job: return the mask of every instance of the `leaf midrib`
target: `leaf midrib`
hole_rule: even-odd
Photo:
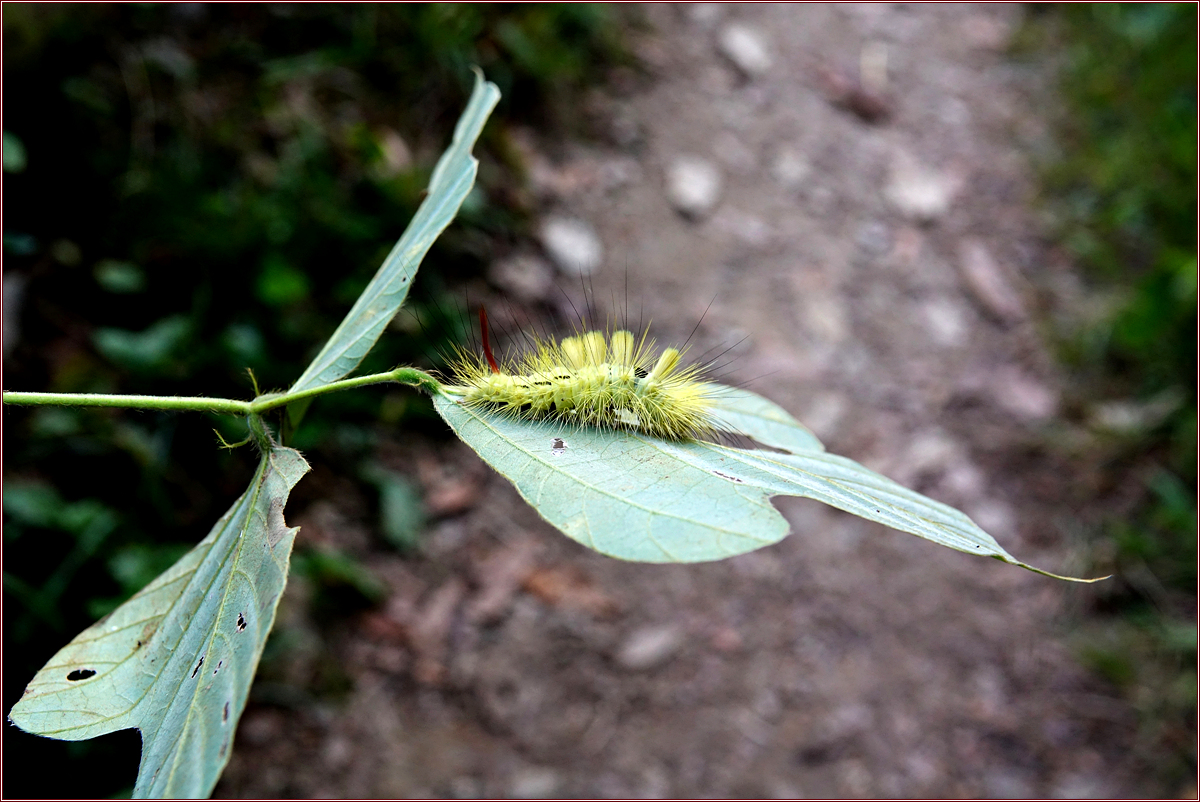
[[[274,450],[264,455],[260,469],[251,485],[253,489],[252,495],[244,498],[245,515],[237,536],[237,545],[225,559],[232,559],[233,565],[225,580],[227,587],[236,574],[236,569],[247,540],[245,535],[258,499],[266,482],[266,474],[273,469]],[[171,764],[164,786],[169,788],[179,764],[179,751],[177,746],[182,736],[188,729],[197,706],[195,701],[203,683],[197,680],[192,689],[192,698],[185,720],[168,742]],[[201,653],[206,656],[210,651],[229,596],[226,586]],[[213,587],[221,573],[217,571],[212,582],[206,587],[206,591]],[[214,541],[214,546],[228,530],[227,525]],[[165,715],[154,732],[160,732],[166,720]],[[171,697],[171,703],[177,698],[182,682]],[[212,553],[211,547],[205,559]],[[166,710],[172,706],[168,702]],[[153,779],[148,785],[154,785]]]

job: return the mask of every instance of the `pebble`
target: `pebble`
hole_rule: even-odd
[[[533,767],[519,770],[513,776],[509,785],[509,797],[520,799],[542,799],[556,797],[560,782],[560,778],[557,772],[548,768]]]
[[[667,772],[661,765],[653,764],[643,769],[641,773],[641,779],[638,790],[637,797],[645,799],[667,799],[673,796],[670,792],[670,778]]]
[[[892,245],[892,237],[889,228],[883,223],[879,221],[867,221],[859,225],[854,236],[856,244],[867,253],[878,256],[888,252]]]
[[[1050,794],[1050,798],[1061,799],[1095,799],[1116,796],[1120,796],[1119,792],[1109,788],[1100,778],[1082,774],[1071,774],[1055,781]],[[1181,794],[1179,798],[1189,798]]]
[[[946,488],[962,497],[976,497],[985,489],[987,479],[979,468],[965,458],[958,458],[946,470],[943,482]]]
[[[852,758],[836,762],[834,771],[839,787],[846,796],[855,797],[872,796],[870,792],[872,779],[872,774],[863,761],[856,758]]]
[[[847,403],[843,396],[833,392],[828,392],[816,396],[808,402],[803,419],[806,427],[819,437],[824,438],[830,437],[837,433],[837,428],[842,419],[847,408]]]
[[[593,273],[602,263],[603,255],[603,247],[593,227],[585,221],[575,218],[555,216],[545,219],[539,230],[540,240],[551,260],[562,273],[569,276],[586,275]]]
[[[658,626],[639,629],[630,634],[619,647],[616,654],[616,662],[624,668],[631,670],[647,670],[664,664],[678,652],[684,643],[683,633],[677,628],[672,626]]]
[[[488,277],[490,281],[516,298],[525,301],[533,301],[544,300],[553,288],[554,282],[552,267],[544,260],[531,254],[516,254],[491,263],[488,270]]]
[[[640,179],[642,175],[641,166],[637,160],[627,157],[615,157],[599,163],[597,172],[599,185],[604,191],[610,192],[622,189]]]
[[[934,341],[939,345],[946,347],[961,347],[967,343],[968,329],[959,305],[945,299],[933,299],[925,302],[922,306],[927,330]]]
[[[1012,36],[1012,26],[1008,21],[984,14],[977,14],[969,17],[963,22],[960,29],[963,40],[972,48],[987,51],[1001,51],[1006,47]]]
[[[920,222],[929,223],[945,215],[955,194],[957,181],[950,175],[918,164],[910,158],[900,155],[894,164],[890,181],[884,192],[887,201],[904,216]]]
[[[1146,401],[1122,400],[1109,401],[1097,403],[1091,408],[1088,420],[1093,427],[1105,431],[1126,435],[1139,433],[1157,427],[1183,404],[1183,395],[1178,390],[1169,389]]]
[[[355,747],[350,738],[343,734],[337,733],[327,738],[322,747],[322,756],[324,765],[332,770],[338,770],[348,765],[354,755]]]
[[[463,775],[459,775],[450,780],[450,794],[452,798],[459,799],[470,799],[481,798],[485,796],[481,782],[474,777]]]
[[[818,82],[826,98],[834,105],[850,111],[865,122],[873,124],[882,123],[888,120],[892,113],[892,104],[887,96],[879,92],[868,89],[858,80],[844,72],[830,67],[823,67],[817,71]]]
[[[749,78],[764,74],[772,66],[772,58],[761,35],[753,29],[738,23],[733,23],[726,26],[721,32],[718,39],[718,48],[722,55],[729,59],[742,74]]]
[[[992,383],[995,401],[1002,408],[1017,417],[1030,421],[1042,421],[1054,416],[1058,407],[1058,398],[1056,393],[1043,383],[1014,367],[1007,367],[995,372]]]
[[[803,328],[816,343],[833,345],[844,341],[850,333],[849,313],[843,300],[835,292],[815,292],[800,299],[803,310]]]
[[[633,148],[643,140],[644,133],[642,124],[632,110],[624,106],[618,106],[608,118],[608,136],[612,143],[618,147],[627,150]]]
[[[807,159],[792,149],[785,148],[780,150],[776,155],[771,165],[771,174],[782,187],[789,190],[795,190],[801,186],[811,171],[811,167]]]
[[[713,163],[697,157],[683,156],[673,160],[667,171],[666,189],[669,201],[680,213],[693,218],[701,218],[710,213],[717,203],[720,195],[722,182],[720,171]]]
[[[1020,770],[999,766],[985,773],[982,778],[982,783],[985,796],[996,799],[1012,799],[1031,798],[1037,795],[1034,790],[1031,780],[1027,777]]]
[[[801,791],[799,787],[786,780],[778,778],[773,778],[766,781],[764,784],[767,790],[767,797],[773,799],[798,799],[803,798],[807,795]]]
[[[910,484],[920,475],[926,473],[935,473],[940,475],[958,456],[961,450],[957,443],[941,430],[929,430],[918,435],[909,446],[901,467],[893,472],[902,484]]]
[[[713,217],[711,224],[715,229],[730,235],[739,241],[753,247],[764,247],[772,242],[773,232],[770,226],[760,218],[737,209],[724,208]]]
[[[985,245],[977,239],[965,240],[960,249],[959,269],[969,292],[986,313],[1004,323],[1012,323],[1025,317],[1024,306],[1019,295],[1009,282],[1000,266]]]
[[[1002,502],[991,499],[982,499],[969,505],[967,510],[971,519],[981,528],[999,542],[1007,542],[1011,541],[1016,532],[1016,521],[1015,516],[1010,506]]]
[[[739,651],[743,646],[744,640],[738,631],[732,627],[725,626],[715,629],[710,636],[710,644],[714,650],[724,653],[730,653]]]
[[[714,2],[702,2],[691,4],[688,9],[688,15],[693,22],[706,29],[710,28],[718,22],[723,14],[722,4]]]

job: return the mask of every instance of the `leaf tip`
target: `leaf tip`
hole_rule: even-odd
[[[1090,584],[1110,579],[1112,574],[1093,578],[1084,578],[1055,574],[1018,561],[1012,564],[1014,564],[1038,574],[1064,581],[1087,584]]]

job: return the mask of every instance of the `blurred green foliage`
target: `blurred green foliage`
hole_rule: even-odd
[[[1098,588],[1101,618],[1087,625],[1080,652],[1098,672],[1126,690],[1143,717],[1142,756],[1161,771],[1168,794],[1196,772],[1197,308],[1197,8],[1195,4],[1089,4],[1054,6],[1040,18],[1051,42],[1062,48],[1061,96],[1066,100],[1058,120],[1056,162],[1044,171],[1044,190],[1062,241],[1086,272],[1092,291],[1107,298],[1103,313],[1069,334],[1062,351],[1090,398],[1122,399],[1120,403],[1096,406],[1092,418],[1107,439],[1096,458],[1105,462],[1102,483],[1111,515],[1095,551],[1102,570],[1116,571],[1116,581]]]
[[[520,166],[506,137],[514,121],[556,132],[580,122],[578,94],[624,58],[614,8],[605,5],[293,4],[7,5],[4,10],[5,389],[251,397],[250,367],[264,391],[290,384],[335,327],[407,224],[472,86],[477,64],[505,95],[479,146],[480,180],[456,222],[432,249],[412,296],[413,306],[443,307],[449,289],[481,275],[482,266],[527,224]],[[244,425],[226,417],[99,410],[5,408],[5,710],[48,657],[79,630],[126,598],[202,537],[250,479],[253,455],[219,449],[215,428],[230,443],[244,437]],[[293,443],[342,476],[359,477],[378,510],[382,542],[411,547],[421,525],[417,494],[399,477],[364,472],[381,426],[443,432],[426,403],[386,391],[334,395],[315,404]],[[9,778],[4,790],[14,796],[91,796],[118,791],[136,772],[136,734],[67,745],[10,732],[8,759],[71,760],[78,770]],[[379,584],[351,553],[300,551],[294,569],[351,606],[378,600]],[[440,345],[414,326],[388,330],[363,370],[421,363]],[[303,484],[294,508],[307,504]]]

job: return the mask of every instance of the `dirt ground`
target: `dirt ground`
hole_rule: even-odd
[[[1135,714],[1071,657],[1069,622],[1089,590],[924,542],[802,499],[776,499],[793,533],[775,546],[719,563],[663,566],[622,563],[588,551],[550,528],[465,446],[381,442],[381,461],[419,477],[432,520],[416,557],[386,550],[343,481],[320,464],[302,486],[311,502],[288,513],[302,540],[333,543],[364,560],[389,589],[381,608],[338,621],[312,620],[309,587],[297,579],[285,595],[269,674],[256,685],[217,797],[387,797],[1115,797],[1153,794],[1133,756]],[[1016,64],[1003,52],[1024,12],[1018,6],[918,5],[654,6],[636,47],[651,75],[619,74],[581,110],[609,127],[608,144],[520,140],[546,213],[585,221],[605,249],[592,280],[598,297],[628,296],[644,307],[660,340],[683,340],[703,313],[698,350],[734,342],[732,376],[792,411],[837,452],[967,512],[1016,557],[1056,572],[1078,572],[1077,540],[1086,503],[1068,493],[1070,467],[1047,444],[1061,424],[1062,379],[1042,344],[1036,324],[1068,296],[1073,277],[1042,240],[1031,202],[1029,155],[1046,134],[1038,103],[1048,79],[1044,66]],[[683,158],[701,159],[720,176],[720,192],[682,214],[668,187]]]

